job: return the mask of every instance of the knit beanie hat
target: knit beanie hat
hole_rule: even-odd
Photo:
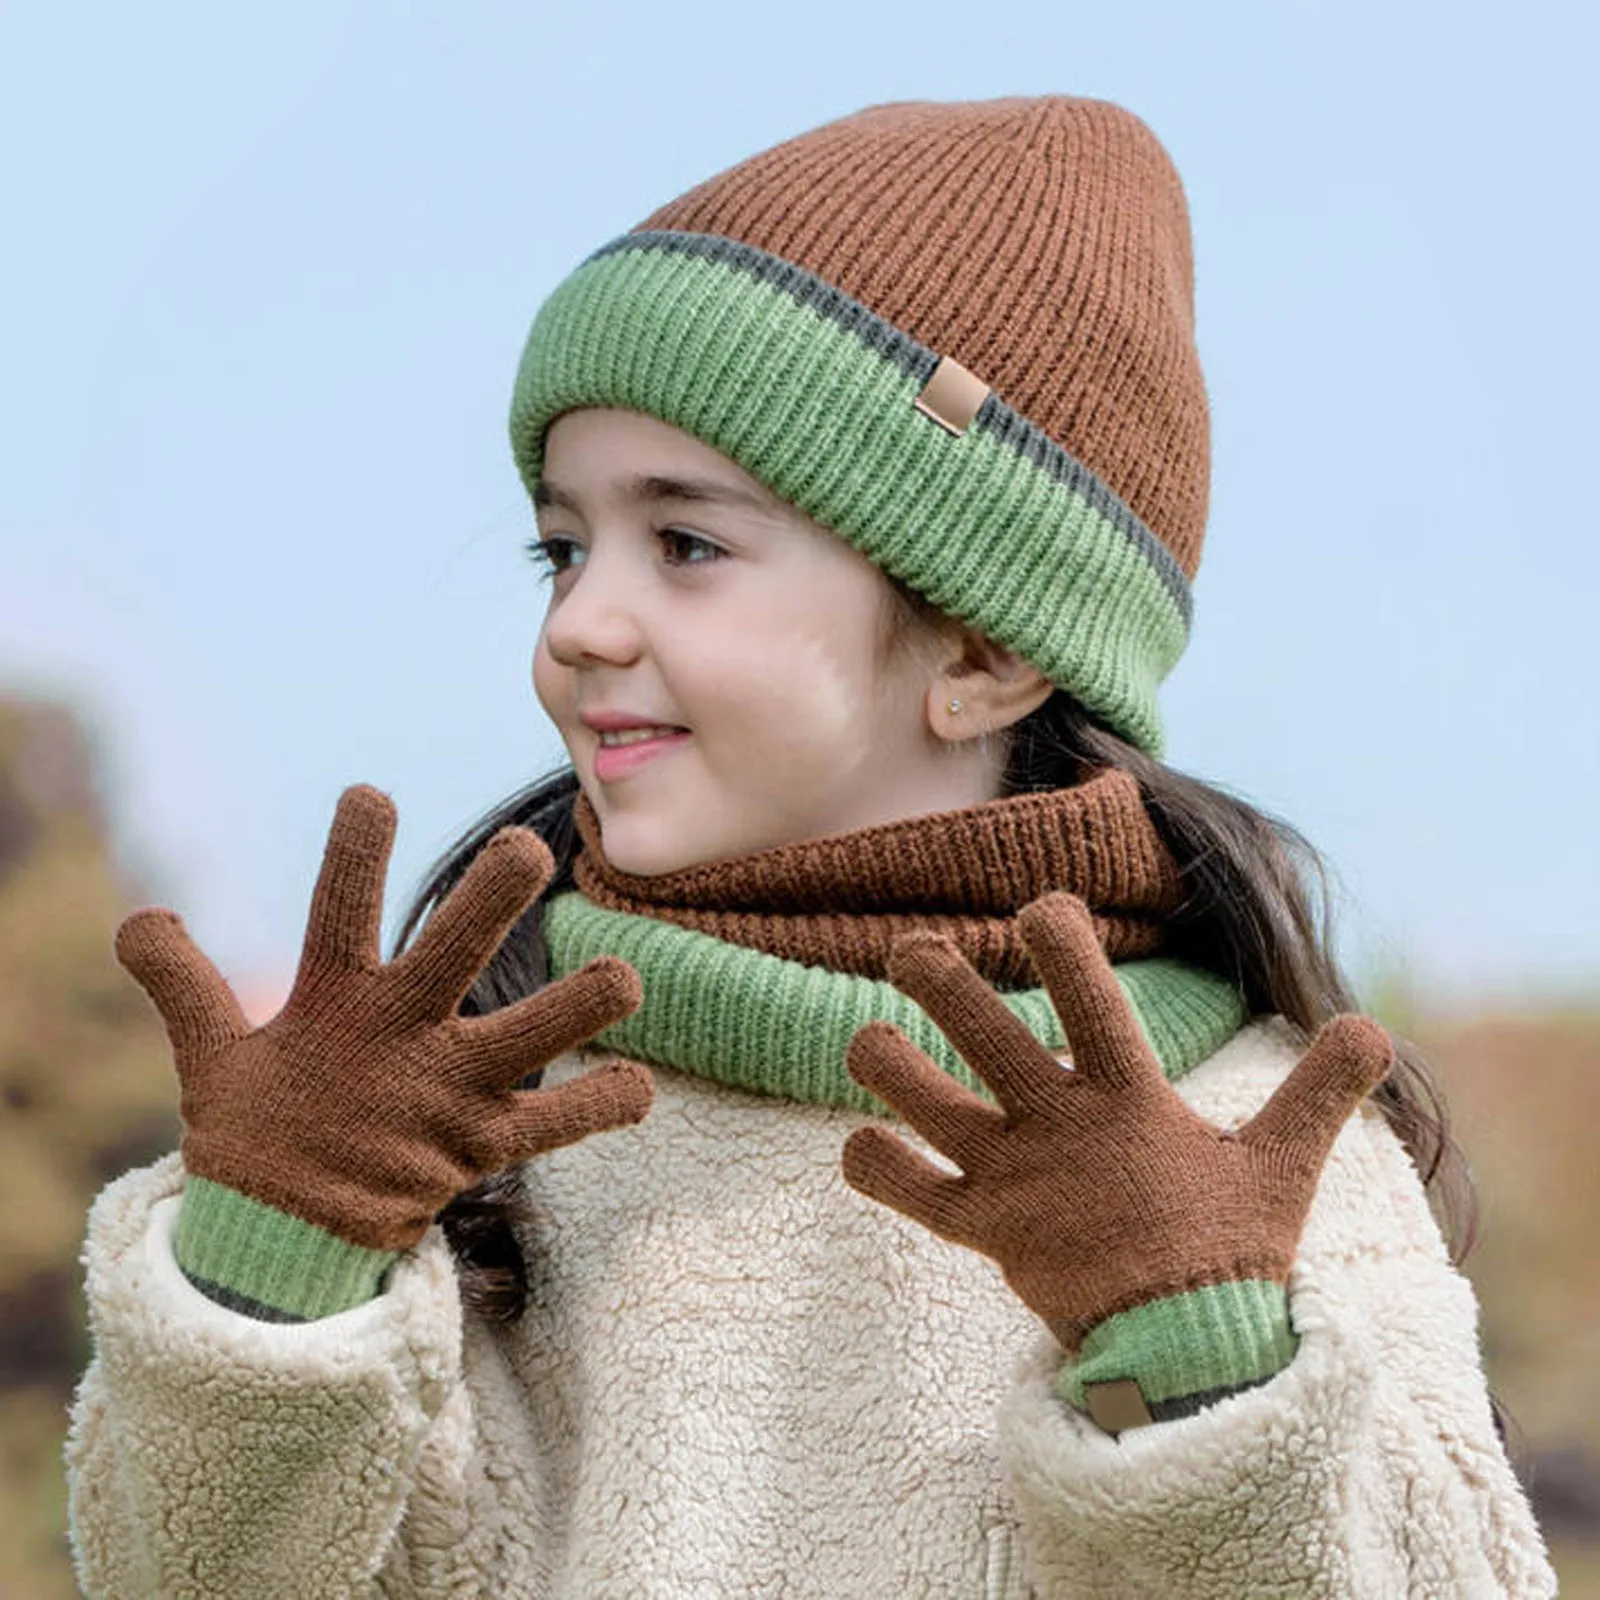
[[[1185,646],[1206,514],[1209,468],[1208,409],[1193,334],[1192,261],[1186,200],[1171,160],[1143,121],[1104,101],[1050,97],[876,106],[781,143],[696,187],[584,261],[541,306],[525,346],[511,406],[512,448],[531,492],[549,423],[575,407],[613,407],[650,414],[704,441],[949,614],[1023,657],[1131,742],[1159,755],[1162,736],[1155,692]]]

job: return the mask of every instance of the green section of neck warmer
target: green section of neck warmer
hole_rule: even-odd
[[[848,1076],[844,1063],[849,1039],[866,1023],[880,1019],[894,1023],[934,1060],[969,1087],[983,1087],[922,1009],[887,982],[808,967],[649,918],[600,908],[574,892],[555,897],[544,907],[544,931],[554,978],[567,975],[602,953],[620,956],[639,970],[645,1002],[633,1015],[598,1035],[598,1042],[629,1057],[670,1066],[750,1092],[868,1111],[882,1111],[880,1104]],[[1118,965],[1117,978],[1169,1080],[1179,1078],[1231,1038],[1245,1021],[1243,1001],[1226,981],[1175,960],[1160,958]],[[1062,1049],[1066,1042],[1047,993],[1039,989],[1004,995],[1005,1001],[1049,1048]]]
[[[528,336],[511,405],[511,435],[518,466],[531,492],[539,476],[545,429],[566,410],[609,406],[649,414],[700,438],[952,615],[1023,656],[1124,736],[1155,755],[1162,745],[1156,691],[1187,643],[1188,581],[1160,540],[1096,476],[993,395],[964,434],[952,435],[913,407],[939,356],[803,269],[748,246],[695,234],[644,233],[625,237],[584,263],[545,301]]]

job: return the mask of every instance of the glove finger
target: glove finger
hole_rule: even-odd
[[[1076,896],[1057,891],[1031,903],[1019,915],[1020,932],[1066,1032],[1074,1070],[1086,1080],[1092,1079],[1112,1088],[1129,1089],[1140,1083],[1165,1083],[1163,1075],[1098,939],[1089,910]]]
[[[458,1043],[451,1075],[465,1086],[495,1090],[524,1077],[632,1013],[642,1001],[642,987],[635,969],[615,956],[602,956],[565,978],[508,1007],[481,1018],[459,1020],[454,1029]]]
[[[176,913],[162,908],[147,908],[128,916],[116,930],[114,946],[118,961],[143,988],[162,1017],[179,1066],[185,1067],[249,1033],[250,1027],[231,988],[207,956],[195,944]]]
[[[1303,1058],[1239,1135],[1241,1142],[1259,1146],[1294,1147],[1320,1162],[1353,1110],[1386,1075],[1393,1061],[1393,1047],[1385,1028],[1370,1019],[1346,1013],[1330,1020],[1318,1030]]]
[[[883,1126],[867,1126],[852,1133],[844,1144],[841,1163],[844,1180],[858,1192],[905,1215],[941,1237],[972,1248],[980,1248],[973,1222],[968,1184],[963,1177],[942,1171]]]
[[[390,975],[400,992],[413,999],[425,1015],[450,1015],[522,913],[551,879],[555,867],[548,848],[530,829],[505,827],[486,843],[442,902],[433,911],[412,946],[391,964]]]
[[[1050,1102],[1042,1087],[1062,1077],[1058,1063],[945,935],[918,932],[895,939],[889,961],[889,979],[926,1011],[967,1063],[994,1092],[1001,1105],[1012,1114],[1043,1111]]]
[[[297,984],[312,972],[320,970],[353,970],[380,964],[379,941],[385,880],[398,817],[392,801],[377,789],[365,784],[347,787],[339,798],[313,895]]]
[[[895,1025],[875,1021],[858,1030],[848,1047],[846,1065],[851,1077],[894,1110],[929,1143],[963,1165],[1002,1134],[1007,1122],[1002,1113],[957,1081],[919,1050]]]
[[[644,1118],[653,1104],[654,1082],[649,1070],[636,1062],[615,1061],[555,1088],[518,1092],[512,1107],[494,1123],[490,1136],[498,1167],[509,1166],[546,1151],[575,1143],[593,1133],[636,1124]]]

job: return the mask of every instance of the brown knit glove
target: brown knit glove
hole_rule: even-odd
[[[146,908],[125,919],[115,936],[117,957],[150,996],[166,1023],[180,1081],[186,1169],[370,1249],[398,1252],[417,1243],[438,1211],[485,1175],[594,1132],[639,1121],[652,1104],[652,1079],[641,1065],[615,1063],[553,1090],[516,1091],[515,1082],[637,1008],[641,992],[636,972],[609,956],[517,1003],[482,1018],[460,1018],[455,1010],[476,975],[553,872],[549,851],[528,829],[505,828],[487,844],[405,953],[384,966],[379,947],[383,889],[397,818],[391,801],[372,787],[354,786],[341,795],[315,890],[301,962],[292,991],[277,1017],[252,1030],[227,984],[170,911]]]
[[[991,1255],[1018,1296],[1045,1321],[1070,1353],[1091,1327],[1118,1312],[1204,1286],[1249,1279],[1285,1284],[1321,1169],[1333,1140],[1355,1106],[1385,1075],[1392,1057],[1388,1036],[1378,1024],[1356,1016],[1335,1017],[1319,1030],[1307,1053],[1256,1116],[1239,1131],[1219,1130],[1197,1115],[1167,1083],[1096,939],[1089,913],[1077,898],[1057,892],[1023,910],[1020,930],[1065,1028],[1075,1069],[1064,1069],[942,935],[913,934],[895,942],[891,981],[924,1008],[995,1094],[998,1108],[953,1081],[889,1023],[872,1023],[854,1036],[848,1071],[961,1169],[958,1176],[939,1168],[880,1124],[857,1130],[845,1143],[842,1169],[850,1185],[952,1241]]]

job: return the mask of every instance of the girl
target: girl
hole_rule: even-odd
[[[339,801],[292,996],[257,1030],[170,912],[141,911],[119,929],[118,953],[166,1018],[184,1094],[182,1154],[115,1182],[95,1205],[86,1257],[96,1345],[69,1441],[75,1551],[90,1595],[731,1596],[1541,1596],[1555,1591],[1539,1537],[1497,1437],[1476,1348],[1474,1302],[1427,1204],[1461,1225],[1460,1163],[1421,1071],[1350,1008],[1291,832],[1161,764],[1156,689],[1184,646],[1207,505],[1207,409],[1193,340],[1189,223],[1177,174],[1145,125],[1106,103],[1055,99],[882,106],[794,139],[709,181],[585,261],[538,312],[517,377],[511,431],[552,582],[533,677],[573,768],[503,804],[439,866],[386,965],[376,946],[394,808],[367,787]]]

